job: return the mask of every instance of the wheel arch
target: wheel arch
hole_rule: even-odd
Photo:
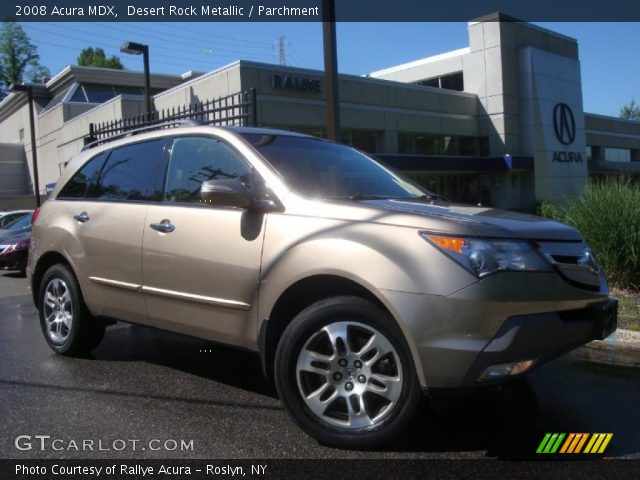
[[[38,295],[43,277],[46,271],[52,266],[56,264],[62,264],[69,268],[70,272],[77,280],[77,276],[70,261],[65,256],[58,252],[54,251],[48,251],[39,257],[35,267],[31,276],[31,287],[33,302],[37,309],[41,308],[38,303]],[[82,295],[81,290],[80,293]]]
[[[332,273],[328,274],[316,274],[297,280],[286,288],[277,299],[271,309],[267,318],[261,320],[258,336],[258,346],[264,374],[269,380],[273,380],[275,353],[280,339],[285,329],[297,314],[311,304],[328,297],[351,295],[366,299],[389,314],[399,328],[409,347],[416,370],[421,384],[424,384],[424,377],[415,346],[405,327],[399,319],[393,307],[382,297],[376,294],[374,290],[353,279]]]

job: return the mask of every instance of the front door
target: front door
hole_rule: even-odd
[[[201,202],[199,190],[202,181],[217,178],[238,178],[249,182],[251,167],[234,148],[212,136],[184,136],[175,138],[171,151],[166,180],[164,204],[149,205],[143,240],[143,290],[146,299],[149,321],[158,327],[231,344],[247,346],[247,339],[255,335],[255,307],[264,234],[265,215],[250,213],[244,210],[209,206]]]

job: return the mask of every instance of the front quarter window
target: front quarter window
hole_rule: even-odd
[[[173,144],[166,181],[165,196],[165,201],[183,203],[197,203],[201,201],[200,188],[203,181],[218,179],[239,179],[246,184],[250,182],[251,168],[241,156],[229,146],[220,140],[209,137],[185,137],[176,137]]]

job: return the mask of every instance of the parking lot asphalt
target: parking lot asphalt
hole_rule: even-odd
[[[535,450],[546,432],[610,432],[614,434],[604,456],[640,458],[639,409],[640,376],[638,370],[594,364],[563,357],[543,366],[512,386],[486,389],[459,399],[442,402],[422,410],[410,431],[389,450],[362,452],[329,448],[318,444],[294,425],[280,405],[271,386],[261,377],[258,355],[215,345],[204,341],[121,323],[109,327],[102,345],[88,358],[68,358],[56,355],[45,345],[24,276],[0,271],[0,458],[81,458],[209,458],[498,458],[509,459],[536,458]],[[93,441],[93,450],[72,447],[86,440]],[[168,440],[167,449],[150,450],[151,440],[156,448]],[[17,443],[24,449],[16,449],[16,436],[28,435]],[[51,449],[52,439],[62,440],[55,445],[62,450]],[[182,440],[188,449],[172,448]],[[51,436],[48,440],[35,440],[36,435]],[[127,441],[123,451],[115,440]]]

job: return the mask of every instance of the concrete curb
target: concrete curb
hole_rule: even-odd
[[[640,333],[620,329],[606,339],[593,341],[571,352],[570,356],[574,358],[593,362],[619,366],[640,368]]]

